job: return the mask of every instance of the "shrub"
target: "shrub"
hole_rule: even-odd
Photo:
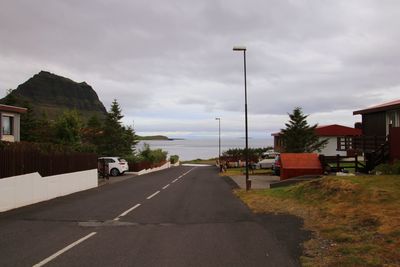
[[[387,163],[378,165],[374,170],[376,173],[389,174],[400,174],[400,160],[396,160],[391,164]]]
[[[172,155],[171,154],[170,159],[171,164],[174,164],[178,162],[179,160],[179,156],[177,155]]]
[[[162,162],[166,160],[167,156],[168,153],[160,149],[156,149],[152,150],[148,144],[144,144],[144,146],[142,150],[140,151],[139,156],[140,157],[145,161],[147,161],[153,163],[153,164]]]

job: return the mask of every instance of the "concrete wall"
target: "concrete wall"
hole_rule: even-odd
[[[41,177],[39,173],[34,173],[0,179],[0,212],[9,210],[54,198],[93,188],[98,186],[97,169],[84,171],[45,177]]]

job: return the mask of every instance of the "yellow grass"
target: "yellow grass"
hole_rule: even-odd
[[[264,190],[254,190],[247,192],[240,190],[234,191],[253,211],[261,213],[288,213],[303,217],[305,228],[314,231],[313,239],[306,242],[302,262],[304,266],[400,266],[400,176],[357,176],[353,177],[328,177],[288,187]]]

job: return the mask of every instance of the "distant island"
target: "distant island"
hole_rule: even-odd
[[[137,135],[137,139],[140,140],[162,140],[166,141],[181,140],[185,140],[181,138],[170,138],[166,136],[161,135],[147,136],[141,136]]]

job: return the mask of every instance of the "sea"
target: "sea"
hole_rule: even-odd
[[[218,152],[219,148],[218,143],[218,139],[184,139],[182,140],[151,140],[141,141],[136,145],[136,149],[139,150],[143,148],[144,143],[149,144],[151,149],[161,149],[168,152],[168,155],[178,155],[181,160],[208,159],[218,157]],[[221,139],[221,154],[225,151],[232,148],[245,148],[245,139],[239,138],[234,139]],[[251,138],[249,141],[249,148],[264,148],[272,145],[272,139],[256,139]]]

